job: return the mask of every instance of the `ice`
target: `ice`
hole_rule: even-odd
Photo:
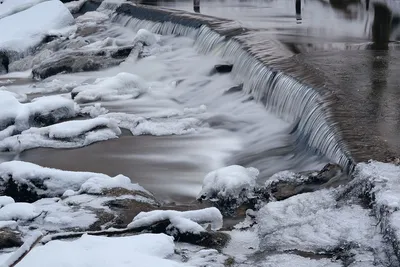
[[[74,14],[78,12],[87,1],[88,0],[79,0],[77,1],[73,1],[65,3],[65,5],[72,14]]]
[[[101,12],[95,11],[90,11],[92,12],[87,12],[84,14],[76,18],[76,23],[79,24],[85,24],[89,23],[90,24],[99,24],[109,19],[109,16],[106,14]]]
[[[237,165],[232,165],[208,173],[204,179],[202,189],[197,198],[206,199],[216,198],[221,199],[231,199],[236,198],[245,197],[249,194],[251,194],[256,185],[257,175],[258,177],[259,171],[253,167],[247,168]]]
[[[285,200],[277,202],[271,202],[267,204],[261,209],[257,215],[257,220],[259,227],[259,233],[262,238],[261,244],[261,248],[265,249],[282,251],[286,250],[317,251],[323,250],[327,251],[332,250],[346,243],[355,243],[363,247],[370,247],[375,250],[381,246],[382,239],[378,234],[379,230],[375,227],[376,223],[369,210],[364,209],[358,205],[350,204],[341,207],[337,205],[335,191],[322,190],[311,193],[306,193],[294,196]]]
[[[0,208],[1,208],[9,204],[15,203],[14,199],[8,196],[0,196]]]
[[[296,182],[302,179],[307,178],[291,171],[282,171],[273,175],[265,182],[265,186],[268,187],[275,183],[282,182],[292,182],[290,181]]]
[[[138,96],[146,91],[147,87],[146,83],[139,77],[133,74],[125,73],[120,73],[115,76],[107,78],[99,78],[92,84],[79,86],[73,89],[72,94],[76,94],[74,100],[78,102],[91,102],[101,100],[105,101],[109,100],[113,100],[134,98]]]
[[[18,265],[19,267],[54,266],[95,267],[110,267],[108,266],[123,267],[133,266],[142,267],[152,267],[156,266],[163,267],[171,267],[182,266],[181,264],[165,259],[170,255],[174,253],[174,247],[173,238],[163,234],[141,234],[141,235],[121,237],[105,237],[85,235],[78,239],[73,241],[52,241],[43,246],[35,247]]]
[[[279,255],[268,256],[259,267],[295,267],[293,266],[300,267],[340,267],[344,266],[339,262],[336,262],[330,259],[313,259],[307,258],[292,254],[277,254]]]
[[[95,118],[93,119],[70,121],[60,123],[45,127],[39,128],[33,127],[24,131],[20,134],[6,138],[0,142],[0,149],[11,151],[16,151],[20,152],[29,149],[40,147],[65,148],[73,148],[86,146],[95,142],[118,138],[121,132],[115,121],[107,118]]]
[[[117,176],[116,181],[115,179],[104,174],[87,172],[80,172],[66,171],[49,168],[45,168],[35,164],[19,161],[11,161],[9,162],[4,162],[0,164],[0,178],[6,182],[11,178],[19,184],[26,184],[30,188],[35,190],[39,195],[54,196],[61,196],[68,189],[76,191],[79,191],[84,184],[83,191],[98,192],[100,190],[115,187],[120,187],[149,193],[136,184],[127,184],[127,178],[122,178],[122,176]],[[37,186],[34,184],[41,184],[44,186]]]
[[[142,227],[149,226],[157,222],[165,220],[169,220],[175,228],[178,228],[187,232],[198,233],[200,229],[197,224],[207,223],[211,223],[211,228],[216,231],[222,227],[222,216],[219,210],[215,208],[205,208],[207,209],[198,210],[184,211],[184,212],[172,210],[156,210],[148,212],[142,212],[138,214],[128,226],[130,228]]]
[[[5,206],[0,209],[0,221],[6,221],[13,220],[17,221],[20,220],[27,221],[25,220],[30,220],[36,217],[41,214],[40,213],[33,204],[27,203],[12,203]]]
[[[27,52],[27,50],[33,48],[38,45],[50,30],[63,28],[68,26],[74,24],[74,18],[65,6],[58,0],[46,1],[33,6],[21,12],[0,19],[0,29],[1,35],[0,46],[0,50],[4,50],[15,51],[21,53]],[[7,0],[8,2],[14,0]]]
[[[260,242],[258,234],[256,230],[252,228],[248,230],[233,230],[229,232],[230,240],[226,247],[223,249],[223,253],[231,256],[235,258],[235,261],[241,262],[246,260],[248,256],[259,250],[259,242]]]

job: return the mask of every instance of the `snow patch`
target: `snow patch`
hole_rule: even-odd
[[[8,221],[13,220],[17,221],[20,220],[27,221],[25,220],[30,220],[36,217],[40,214],[34,205],[33,205],[29,203],[12,203],[5,206],[0,209],[0,221]]]
[[[1,208],[9,204],[15,203],[14,199],[8,196],[0,196],[0,208]]]
[[[215,208],[205,208],[207,209],[198,210],[184,211],[184,212],[172,210],[158,210],[147,212],[142,212],[138,214],[128,226],[128,228],[132,228],[149,226],[161,221],[166,220],[170,220],[171,224],[176,228],[184,232],[199,233],[200,229],[199,224],[210,223],[212,230],[217,230],[222,227],[223,219],[221,214],[219,210]]]

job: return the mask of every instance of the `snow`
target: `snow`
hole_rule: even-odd
[[[45,168],[35,164],[19,161],[12,161],[8,162],[4,162],[0,164],[0,178],[6,182],[11,178],[19,184],[26,184],[30,188],[35,190],[39,195],[54,196],[61,196],[67,189],[78,191],[83,186],[82,191],[97,192],[102,189],[116,187],[120,187],[132,190],[148,192],[136,184],[128,184],[127,179],[119,175],[116,179],[100,173],[66,171],[49,168]],[[34,183],[42,183],[46,189],[37,188]]]
[[[15,220],[15,221],[22,220],[27,221],[25,220],[30,220],[38,216],[40,213],[35,207],[35,206],[29,203],[12,203],[5,206],[0,209],[0,221],[4,221]]]
[[[301,267],[340,267],[343,265],[339,262],[335,262],[330,259],[313,259],[307,258],[292,254],[277,254],[279,255],[268,256],[259,267],[294,267],[292,266]]]
[[[251,194],[256,185],[257,176],[259,175],[259,171],[253,167],[247,168],[237,165],[232,165],[230,166],[221,168],[217,170],[211,172],[207,174],[203,181],[203,186],[201,191],[198,196],[198,198],[205,199],[209,199],[215,197],[219,199],[227,199],[238,198],[244,191],[248,194]]]
[[[149,226],[157,222],[165,220],[170,220],[173,226],[185,232],[199,233],[200,229],[197,224],[210,223],[212,230],[217,230],[221,228],[223,220],[222,216],[220,212],[217,208],[206,208],[199,210],[184,211],[166,210],[156,210],[148,212],[142,212],[138,214],[128,226],[128,228],[133,228]],[[183,220],[180,218],[187,219],[189,220]],[[190,220],[191,222],[187,221]]]
[[[79,11],[82,7],[87,1],[88,0],[80,0],[76,1],[73,1],[65,3],[65,5],[72,14],[79,12]]]
[[[50,0],[2,0],[0,11],[0,19],[25,10],[41,2],[48,1]]]
[[[147,192],[144,188],[137,184],[132,184],[131,180],[127,177],[122,175],[118,175],[114,177],[109,179],[105,179],[102,177],[93,177],[89,179],[84,183],[82,185],[78,193],[98,194],[102,193],[105,189],[120,188],[124,188],[132,191],[136,191]]]
[[[182,266],[181,264],[165,259],[170,255],[174,253],[174,247],[173,238],[163,234],[141,234],[141,235],[121,237],[106,237],[85,235],[78,239],[73,241],[52,241],[43,246],[36,247],[17,265],[20,267],[52,266],[97,267],[103,267],[116,266],[121,267],[125,266],[150,267],[158,266],[163,267],[171,267]]]
[[[0,50],[10,50],[22,53],[38,45],[49,31],[66,27],[74,23],[74,18],[65,6],[58,0],[46,1],[33,6],[21,12],[0,19],[0,31],[2,35],[0,43]],[[14,0],[6,0],[10,2]]]
[[[133,43],[142,42],[144,45],[151,46],[157,43],[159,40],[155,34],[145,29],[140,29],[137,33],[134,39]]]
[[[4,228],[8,228],[15,229],[17,227],[18,223],[16,221],[10,220],[8,221],[0,221],[0,229]]]
[[[91,102],[101,100],[106,101],[113,100],[134,98],[138,96],[142,93],[146,91],[147,86],[145,82],[138,76],[133,74],[125,73],[120,73],[113,77],[103,78],[98,79],[92,84],[79,86],[73,89],[72,93],[75,94],[74,100],[78,102]]]
[[[174,118],[146,119],[142,117],[132,114],[122,113],[106,113],[103,117],[111,118],[118,121],[118,126],[122,128],[129,129],[133,135],[152,135],[156,136],[175,135],[181,135],[188,134],[196,132],[196,128],[200,125],[200,121],[195,118]]]
[[[375,227],[376,223],[369,210],[364,209],[357,205],[348,204],[348,206],[338,207],[336,200],[336,196],[335,191],[321,190],[311,193],[306,193],[294,196],[285,200],[277,202],[270,202],[260,209],[257,215],[257,220],[259,227],[259,234],[262,239],[261,244],[261,248],[265,249],[282,251],[287,250],[315,251],[326,250],[332,250],[345,243],[354,242],[366,247],[379,248],[381,245],[381,237],[377,235],[378,231]]]
[[[0,208],[1,208],[9,204],[15,203],[14,199],[8,196],[0,196]]]
[[[35,123],[34,117],[39,115],[43,117],[51,116],[55,121],[65,118],[69,118],[76,115],[77,107],[75,103],[70,99],[59,96],[49,96],[37,98],[28,103],[23,104],[19,102],[13,93],[6,91],[0,91],[0,129],[4,128],[15,123],[16,131],[22,131],[28,129],[31,125]],[[8,135],[6,134],[12,133],[11,129],[8,129],[8,133],[2,132],[1,136],[4,137]]]

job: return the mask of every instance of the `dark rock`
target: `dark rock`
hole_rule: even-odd
[[[41,198],[37,193],[36,191],[35,191],[26,184],[20,184],[15,182],[11,177],[7,182],[1,183],[1,179],[0,182],[0,189],[1,195],[4,195],[12,197],[16,202],[25,202],[32,203],[40,199]]]
[[[87,12],[95,11],[100,6],[101,2],[99,1],[93,1],[89,0],[85,2],[80,9],[79,8],[78,14],[85,14]]]
[[[242,84],[232,87],[223,93],[225,94],[229,94],[239,92],[243,90],[243,84]]]
[[[2,228],[4,229],[0,229],[0,250],[3,249],[7,248],[18,247],[22,245],[24,243],[23,242],[19,233],[11,230],[12,229],[6,228]]]
[[[8,55],[7,54],[7,53],[0,51],[0,74],[3,74],[8,73],[9,69],[10,60]]]
[[[232,71],[233,65],[231,64],[219,64],[214,66],[214,73],[230,73]]]
[[[69,73],[73,72],[94,71],[104,68],[120,64],[129,54],[133,47],[129,46],[127,47],[122,47],[114,49],[108,49],[92,52],[81,51],[77,52],[58,53],[41,64],[34,67],[32,71],[33,77],[36,79],[43,79],[64,72]]]

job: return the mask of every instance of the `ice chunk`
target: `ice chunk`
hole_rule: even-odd
[[[6,221],[13,220],[17,221],[20,220],[30,220],[36,217],[41,213],[37,211],[37,210],[35,206],[29,203],[12,203],[5,206],[0,209],[0,221]]]
[[[67,189],[78,191],[85,182],[89,181],[84,187],[85,191],[97,192],[102,188],[120,187],[142,191],[148,193],[138,185],[134,184],[127,184],[127,179],[119,176],[115,182],[109,180],[115,179],[103,174],[87,172],[74,172],[42,167],[38,165],[26,162],[18,161],[11,161],[9,162],[4,162],[0,164],[0,181],[2,180],[6,182],[10,179],[12,179],[19,184],[25,184],[30,188],[36,191],[39,195],[54,196],[61,196]],[[94,185],[95,181],[99,184]]]
[[[8,196],[0,196],[0,208],[1,208],[9,204],[15,203],[14,199]]]
[[[203,181],[203,186],[201,191],[198,196],[198,198],[205,199],[215,198],[222,199],[239,198],[245,191],[245,195],[251,194],[256,185],[256,180],[259,173],[257,169],[251,167],[247,168],[237,165],[233,165],[231,166],[225,167],[211,172],[207,174]]]
[[[86,146],[95,142],[118,138],[121,132],[115,121],[107,118],[94,118],[94,119],[71,121],[60,123],[45,127],[39,128],[35,128],[33,127],[17,135],[6,138],[0,142],[0,149],[4,150],[21,152],[22,151],[38,147],[67,148],[73,148]]]
[[[99,100],[113,100],[134,98],[138,96],[147,90],[147,86],[145,82],[139,77],[133,74],[125,73],[120,73],[113,77],[97,79],[93,84],[79,86],[73,89],[72,93],[74,96],[74,100],[78,102],[91,102]]]
[[[91,12],[86,12],[86,13],[76,18],[76,23],[79,24],[83,24],[87,23],[94,24],[99,24],[109,19],[109,16],[106,14],[101,12],[95,11],[89,11]],[[81,2],[82,0],[78,1]],[[72,5],[72,2],[71,4],[68,5]],[[83,0],[85,1],[87,0]]]
[[[173,267],[182,266],[181,264],[165,259],[165,258],[174,253],[174,245],[172,237],[162,234],[141,234],[141,235],[121,237],[106,237],[85,235],[74,241],[52,241],[43,246],[37,246],[17,265],[20,267],[64,266],[89,267],[130,266],[141,267],[152,267],[156,266],[165,267]]]
[[[268,203],[260,210],[257,216],[257,220],[259,227],[259,233],[262,238],[261,248],[271,250],[296,250],[307,251],[332,250],[346,243],[355,243],[361,246],[376,248],[381,246],[381,237],[377,235],[375,227],[376,223],[369,213],[369,211],[364,209],[357,205],[351,205],[340,207],[337,206],[335,191],[321,190],[313,193],[306,193],[294,196],[283,201]]]
[[[21,12],[0,19],[0,29],[1,35],[0,46],[0,50],[4,50],[13,51],[21,53],[27,52],[27,50],[33,48],[38,45],[49,31],[53,29],[59,29],[74,24],[74,18],[65,6],[59,1],[55,0],[53,1],[46,1],[33,6]],[[7,0],[8,3],[15,0]]]
[[[207,209],[198,210],[184,211],[184,212],[172,210],[158,210],[147,212],[142,212],[138,214],[128,226],[128,227],[132,228],[149,226],[157,222],[165,220],[169,220],[175,227],[186,231],[195,233],[199,232],[200,228],[199,229],[198,224],[207,223],[211,223],[212,230],[219,230],[222,226],[222,216],[220,212],[217,208],[205,208]],[[190,223],[186,220],[182,220],[181,218],[187,219],[191,221]]]

